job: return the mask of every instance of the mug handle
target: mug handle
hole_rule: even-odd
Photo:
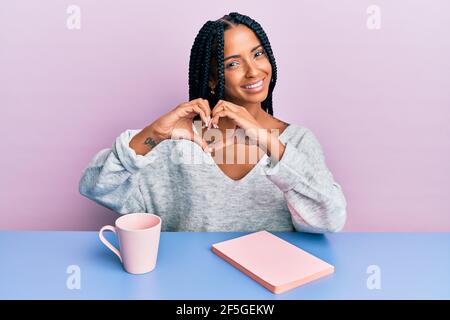
[[[111,231],[117,235],[115,227],[109,225],[105,225],[107,226],[102,227],[99,232],[99,237],[102,243],[114,253],[118,256],[121,262],[122,262],[122,258],[120,254],[120,251],[115,247],[104,237],[103,232],[106,231]]]

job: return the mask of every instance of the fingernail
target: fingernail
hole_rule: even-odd
[[[219,129],[219,126],[215,124],[213,124],[213,127],[217,129],[218,127]]]

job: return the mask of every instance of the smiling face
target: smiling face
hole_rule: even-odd
[[[253,31],[246,26],[241,24],[224,31],[224,71],[225,83],[224,100],[226,100],[243,106],[256,104],[260,104],[267,98],[268,94],[269,86],[272,75],[272,68],[270,62],[260,41]],[[246,88],[243,86],[256,83],[258,87],[252,88]],[[213,80],[209,80],[210,87],[215,87],[217,83]],[[262,81],[262,85],[258,86]]]

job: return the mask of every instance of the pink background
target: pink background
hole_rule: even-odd
[[[278,82],[274,92],[274,115],[283,120],[308,127],[315,133],[324,148],[327,163],[335,178],[342,186],[348,202],[348,220],[345,231],[450,231],[449,179],[450,175],[450,15],[450,3],[444,0],[438,1],[260,1],[231,2],[191,1],[39,1],[5,0],[0,3],[0,131],[1,137],[0,230],[97,230],[104,224],[113,222],[117,215],[78,194],[78,183],[83,169],[99,149],[110,147],[119,133],[127,129],[144,127],[188,98],[188,72],[189,54],[194,38],[203,23],[233,11],[249,15],[261,23],[271,42],[278,65]],[[81,7],[81,30],[66,29],[67,8],[71,3]],[[381,7],[381,30],[368,30],[366,8],[373,3]]]

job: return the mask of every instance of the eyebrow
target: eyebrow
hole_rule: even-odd
[[[241,56],[239,55],[234,55],[230,56],[226,58],[224,58],[224,62],[229,59],[234,58],[238,58]],[[261,44],[259,44],[259,45],[253,48],[250,52],[252,52],[256,50],[257,49],[263,45]]]

